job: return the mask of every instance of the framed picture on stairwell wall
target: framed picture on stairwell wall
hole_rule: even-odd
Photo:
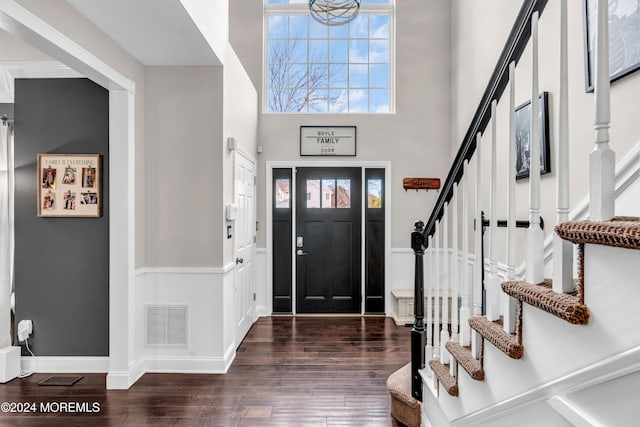
[[[516,179],[529,178],[530,164],[531,102],[527,101],[516,108],[515,114],[516,126]],[[545,174],[551,172],[550,159],[549,124],[548,121],[548,92],[542,92],[539,97],[540,108],[539,109],[540,139],[540,173]]]
[[[609,0],[609,32],[610,80],[614,81],[640,69],[640,2],[636,0]],[[584,36],[585,50],[585,87],[587,92],[593,91],[595,76],[595,48],[596,26],[596,0],[584,0],[583,5]]]

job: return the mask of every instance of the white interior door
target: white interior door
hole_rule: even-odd
[[[254,297],[255,287],[255,265],[254,261],[256,249],[255,237],[256,231],[256,206],[255,202],[256,184],[256,160],[236,150],[235,155],[235,203],[237,207],[237,218],[235,222],[235,247],[236,261],[234,287],[234,298],[235,304],[234,308],[236,329],[235,334],[235,342],[238,347],[255,320],[255,301]]]

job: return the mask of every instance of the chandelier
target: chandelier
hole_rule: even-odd
[[[324,25],[335,26],[346,24],[355,18],[359,12],[361,0],[309,0],[309,8],[312,18],[316,21]]]

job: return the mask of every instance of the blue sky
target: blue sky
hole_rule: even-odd
[[[299,76],[309,64],[316,70],[322,69],[328,76],[322,83],[311,88],[316,98],[328,98],[327,102],[316,101],[309,106],[309,112],[363,112],[384,113],[389,111],[390,54],[389,27],[389,16],[360,13],[351,23],[340,26],[326,26],[318,23],[306,15],[284,14],[269,15],[267,19],[269,53],[275,48],[287,49],[288,65],[277,69],[281,72],[289,73],[289,77],[279,80],[289,85],[299,81]],[[306,3],[306,0],[269,0],[269,3]],[[363,0],[363,3],[387,3],[389,0]],[[307,95],[304,91],[297,90],[298,95],[303,97]]]

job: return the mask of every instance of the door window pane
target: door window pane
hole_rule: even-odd
[[[382,179],[367,179],[367,207],[376,209],[382,207]]]
[[[322,208],[335,208],[335,180],[322,180]]]
[[[320,208],[320,180],[307,180],[307,208]]]
[[[350,208],[350,203],[351,199],[350,192],[350,179],[338,179],[337,182],[337,208]]]
[[[290,208],[290,198],[289,194],[290,188],[290,179],[276,179],[275,198],[275,208]]]

